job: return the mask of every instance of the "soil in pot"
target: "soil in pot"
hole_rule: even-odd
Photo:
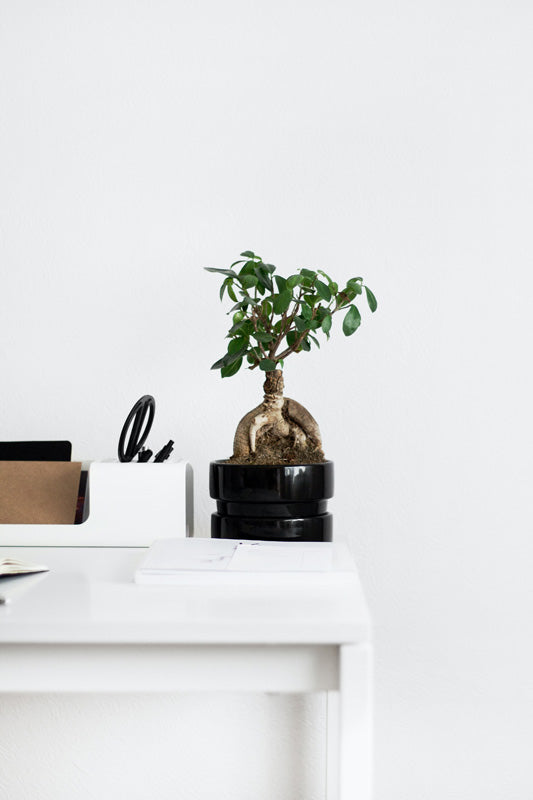
[[[261,448],[246,456],[233,456],[226,461],[230,464],[253,465],[301,465],[321,463],[326,462],[321,446],[308,439],[305,443],[301,444],[291,438],[278,436],[269,431],[262,436]]]

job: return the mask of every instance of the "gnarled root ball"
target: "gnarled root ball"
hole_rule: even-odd
[[[325,461],[318,425],[310,413],[299,403],[283,395],[284,382],[281,369],[267,372],[264,384],[264,398],[262,403],[243,417],[239,423],[234,438],[234,452],[230,462],[245,464],[276,464],[319,463]]]

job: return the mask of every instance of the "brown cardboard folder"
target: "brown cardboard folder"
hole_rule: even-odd
[[[81,470],[81,462],[11,461],[0,461],[0,524],[74,524]]]

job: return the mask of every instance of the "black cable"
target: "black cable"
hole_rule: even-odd
[[[154,463],[161,463],[165,461],[173,450],[174,441],[170,440],[156,455],[154,458]]]

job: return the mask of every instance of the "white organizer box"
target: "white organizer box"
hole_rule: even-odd
[[[191,466],[185,461],[157,463],[138,463],[92,462],[89,467],[88,488],[89,516],[83,523],[75,525],[43,524],[0,524],[0,546],[95,546],[99,547],[112,546],[150,546],[155,539],[193,535],[193,479]]]

